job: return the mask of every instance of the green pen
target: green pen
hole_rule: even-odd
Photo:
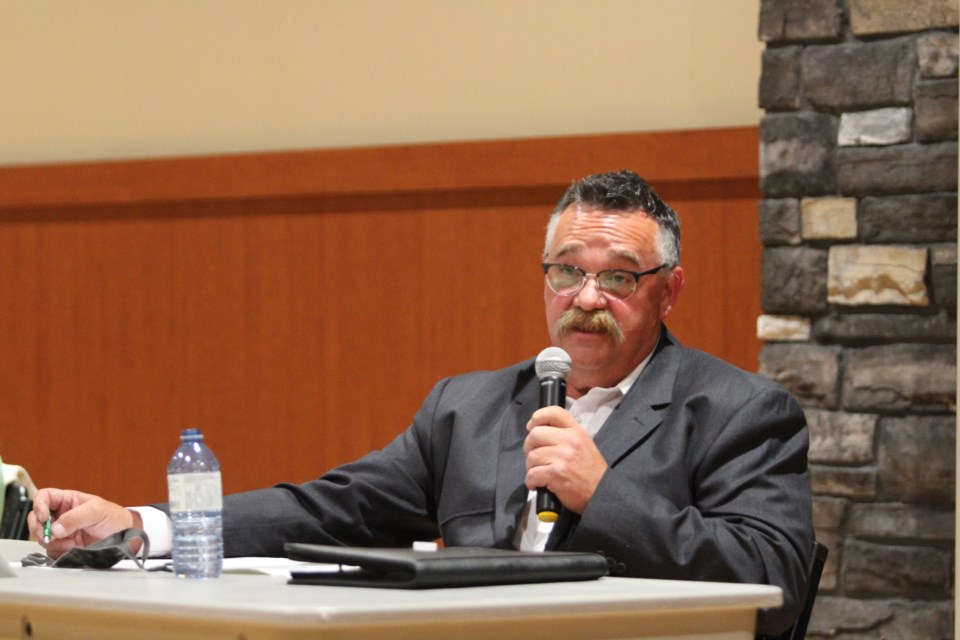
[[[48,517],[43,529],[43,539],[44,543],[49,543],[51,539],[51,535],[52,517]]]

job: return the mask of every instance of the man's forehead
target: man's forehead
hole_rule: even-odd
[[[606,248],[605,252],[608,259],[614,260],[616,259],[627,260],[638,265],[642,264],[642,260],[636,251],[629,247],[615,246],[611,246]],[[570,241],[572,242],[563,243],[558,246],[555,252],[555,257],[574,257],[585,252],[588,248],[587,244],[581,241]]]
[[[554,240],[554,251],[558,253],[579,253],[596,244],[606,246],[609,254],[636,259],[637,252],[653,248],[658,230],[655,220],[642,210],[630,211],[612,211],[572,206],[561,215]]]
[[[656,225],[656,221],[652,216],[641,209],[627,210],[615,210],[603,209],[579,203],[570,206],[562,213],[558,223],[558,231],[566,231],[572,228],[590,228],[615,230],[646,227],[651,224]]]

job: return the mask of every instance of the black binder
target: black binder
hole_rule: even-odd
[[[444,548],[432,552],[402,548],[360,548],[291,543],[285,543],[287,556],[293,560],[342,565],[340,572],[291,571],[290,584],[328,585],[411,589],[442,588],[545,582],[594,580],[608,574],[606,559],[597,554],[582,552],[532,552],[466,547]]]

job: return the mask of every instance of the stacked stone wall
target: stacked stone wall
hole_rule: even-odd
[[[831,549],[808,635],[848,640],[953,638],[956,413],[957,135],[958,8],[956,0],[760,0],[759,36],[765,44],[758,101],[765,112],[761,125],[761,161],[762,317],[758,319],[758,336],[765,341],[759,369],[791,390],[805,406],[810,428],[810,457],[816,536]]]

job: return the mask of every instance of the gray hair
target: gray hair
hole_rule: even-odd
[[[680,260],[680,223],[676,212],[660,198],[643,178],[628,169],[623,171],[595,174],[573,182],[556,206],[547,225],[544,256],[548,254],[561,215],[570,206],[576,204],[588,205],[603,211],[630,213],[639,211],[653,218],[658,224],[657,248],[661,262],[671,268],[677,266]]]

